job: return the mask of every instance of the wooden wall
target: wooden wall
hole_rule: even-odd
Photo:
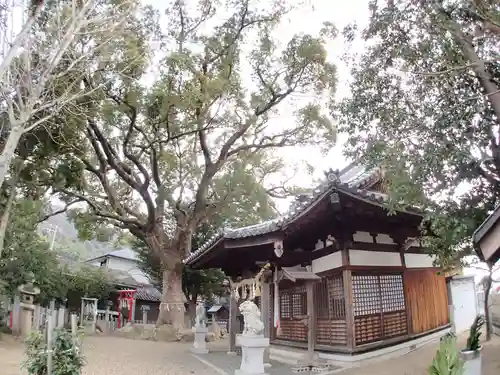
[[[410,320],[410,334],[419,334],[445,325],[449,323],[448,298],[445,277],[437,275],[436,270],[428,269],[423,270],[405,270],[404,276],[405,297],[409,312]]]

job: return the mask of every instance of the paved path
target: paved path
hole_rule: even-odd
[[[165,343],[108,337],[87,337],[84,341],[84,354],[87,363],[81,375],[188,375],[192,374],[209,375],[220,375],[192,356],[189,350],[190,344],[178,343]],[[0,375],[25,375],[24,371],[20,370],[20,364],[23,358],[23,344],[9,339],[8,342],[0,342]]]

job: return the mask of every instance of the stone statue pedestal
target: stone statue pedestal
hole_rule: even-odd
[[[235,370],[235,375],[266,375],[264,368],[264,352],[269,346],[269,338],[264,337],[264,335],[255,335],[255,336],[243,334],[237,337],[237,345],[242,347],[242,359],[240,369]]]
[[[193,346],[191,349],[192,352],[196,354],[207,354],[209,351],[207,347],[206,346],[206,337],[208,332],[208,328],[206,327],[196,327],[196,326],[192,328],[192,329],[194,333],[194,339]]]

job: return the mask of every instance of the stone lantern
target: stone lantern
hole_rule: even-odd
[[[27,336],[31,332],[32,326],[33,314],[35,307],[34,303],[34,299],[36,295],[40,294],[40,289],[34,286],[33,281],[22,285],[17,288],[20,293],[21,302],[20,305],[21,309],[20,314],[20,332],[21,336]]]

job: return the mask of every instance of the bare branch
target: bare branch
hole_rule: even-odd
[[[60,209],[56,210],[44,215],[43,217],[38,220],[38,224],[39,223],[43,222],[54,216],[67,212],[68,209],[73,205],[80,202],[83,202],[83,200],[79,199],[75,199],[71,201],[67,203],[66,203],[64,207]]]
[[[126,2],[121,6],[103,8],[101,2],[96,0],[77,2],[50,4],[55,9],[49,9],[46,13],[49,18],[47,25],[55,25],[59,28],[44,30],[50,40],[50,45],[35,32],[32,33],[32,27],[42,11],[44,2],[40,2],[17,37],[7,56],[0,65],[0,92],[6,100],[10,128],[6,145],[0,155],[0,185],[2,184],[8,171],[13,155],[22,135],[47,122],[69,104],[87,95],[91,92],[80,90],[81,76],[77,75],[70,81],[66,82],[66,90],[53,98],[54,90],[59,84],[62,77],[68,78],[78,70],[86,72],[94,65],[93,53],[82,53],[76,57],[70,51],[88,35],[99,32],[110,35],[100,44],[92,45],[92,52],[105,48],[118,28],[122,27],[125,21],[134,10],[136,5],[132,2]],[[17,59],[14,58],[22,45],[25,49]],[[65,58],[71,55],[73,59],[67,65]],[[65,64],[65,73],[57,72]]]

